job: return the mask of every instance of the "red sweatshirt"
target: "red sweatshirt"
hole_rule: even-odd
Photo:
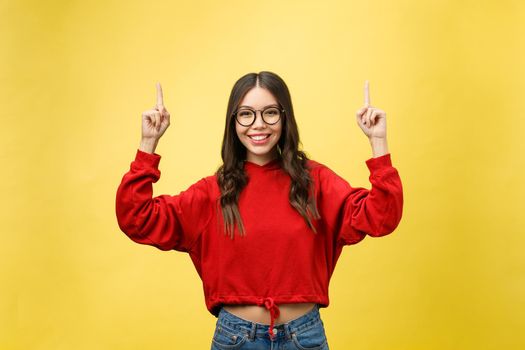
[[[133,241],[154,246],[162,250],[177,250],[189,254],[202,281],[207,309],[217,318],[221,304],[255,304],[266,307],[271,313],[270,336],[274,321],[279,315],[278,304],[312,302],[324,307],[329,305],[328,289],[331,276],[344,246],[359,243],[367,234],[376,237],[389,234],[396,228],[402,216],[403,198],[402,184],[397,170],[392,166],[390,154],[368,159],[366,164],[370,172],[371,190],[352,186],[326,166],[309,159],[307,164],[314,183],[317,207],[321,218],[313,221],[317,234],[310,229],[304,219],[289,203],[290,176],[281,168],[279,160],[274,160],[262,166],[246,161],[243,167],[249,179],[239,198],[239,209],[247,235],[239,236],[237,229],[233,241],[224,231],[220,206],[214,205],[221,196],[215,175],[203,178],[177,195],[160,195],[153,198],[152,184],[160,179],[159,163],[161,156],[137,150],[136,156],[118,188],[116,198],[116,215],[120,229]]]

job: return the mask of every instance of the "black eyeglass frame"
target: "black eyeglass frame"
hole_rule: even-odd
[[[274,125],[278,123],[281,119],[281,115],[280,113],[279,118],[276,122],[272,123],[268,123],[264,118],[263,115],[266,110],[272,108],[274,108],[278,110],[283,114],[285,114],[285,110],[286,109],[275,106],[269,106],[261,110],[256,110],[252,108],[246,107],[244,107],[241,109],[236,110],[232,115],[235,119],[237,123],[238,123],[242,126],[248,127],[254,124],[257,118],[257,111],[259,111],[261,115],[261,118],[265,124],[270,125]],[[243,124],[238,120],[237,116],[238,112],[243,111],[245,110],[249,110],[251,111],[256,115],[251,123],[247,125]]]

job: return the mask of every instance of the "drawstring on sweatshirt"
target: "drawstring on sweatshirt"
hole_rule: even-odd
[[[258,304],[260,306],[264,305],[270,312],[271,317],[269,331],[270,338],[273,340],[275,336],[273,332],[274,321],[278,316],[279,318],[280,311],[278,307],[273,298],[269,297],[266,297],[261,299]]]

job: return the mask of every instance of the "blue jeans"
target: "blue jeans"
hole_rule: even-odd
[[[234,349],[253,350],[298,350],[329,350],[323,322],[320,317],[319,307],[316,303],[313,309],[300,317],[282,324],[274,325],[274,332],[275,336],[272,341],[268,332],[270,326],[253,322],[238,317],[222,308],[219,313],[212,341],[211,350],[230,350]]]

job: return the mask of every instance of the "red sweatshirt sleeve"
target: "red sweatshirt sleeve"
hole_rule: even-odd
[[[186,252],[190,251],[194,243],[207,224],[211,215],[207,184],[204,178],[195,183],[186,190],[175,196],[163,195],[152,198],[153,190],[152,184],[158,181],[160,174],[158,167],[161,157],[157,154],[151,154],[137,150],[135,160],[131,163],[130,170],[123,177],[116,194],[116,215],[120,229],[131,239],[137,243],[151,245],[163,250],[176,250]]]
[[[403,192],[401,180],[397,170],[392,166],[390,153],[382,156],[368,159],[366,164],[370,172],[369,180],[372,186],[371,190],[359,187],[352,187],[349,183],[327,167],[323,166],[320,173],[322,197],[321,204],[321,213],[330,229],[334,231],[338,245],[348,245],[357,243],[363,239],[367,234],[376,237],[387,235],[395,230],[401,220],[403,204]]]

